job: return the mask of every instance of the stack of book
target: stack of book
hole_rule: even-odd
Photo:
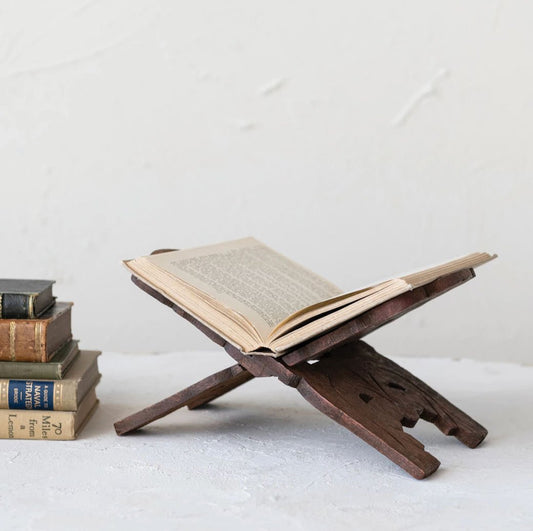
[[[0,279],[0,438],[66,440],[75,439],[98,405],[95,389],[100,379],[97,362],[99,351],[80,351],[76,340],[72,340],[71,323],[71,302],[56,302],[52,290],[53,281]]]

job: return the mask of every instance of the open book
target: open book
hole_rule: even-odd
[[[400,294],[426,284],[440,277],[463,269],[476,267],[497,256],[484,253],[476,253],[430,268],[354,291],[344,292],[336,286],[318,275],[295,263],[253,238],[247,238],[188,250],[172,251],[142,257],[124,262],[134,275],[185,310],[245,353],[263,354],[277,356],[298,345],[335,327]]]

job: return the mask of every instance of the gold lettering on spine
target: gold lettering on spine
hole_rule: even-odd
[[[32,295],[29,296],[28,305],[28,317],[31,318],[35,318],[34,311],[34,296]]]
[[[63,408],[63,382],[55,382],[54,384],[55,392],[53,396],[53,409]]]
[[[3,410],[8,408],[8,390],[9,380],[3,380],[0,384],[0,404]]]
[[[34,332],[34,339],[35,337],[34,346],[34,352],[39,354],[40,358],[42,357],[41,348],[42,325],[42,324],[39,320],[39,322],[36,322]],[[38,360],[41,361],[41,359]]]
[[[9,325],[9,337],[10,351],[10,355],[11,361],[15,361],[16,356],[15,353],[15,349],[16,327],[16,323],[12,320]]]

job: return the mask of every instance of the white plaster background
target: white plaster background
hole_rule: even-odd
[[[74,329],[83,346],[118,351],[162,351],[210,348],[207,339],[131,285],[119,261],[163,246],[188,247],[252,234],[348,289],[387,276],[475,250],[498,251],[501,259],[482,268],[473,282],[376,333],[371,341],[385,353],[531,361],[531,269],[533,93],[531,2],[432,2],[206,1],[202,2],[76,1],[49,2],[0,2],[0,222],[1,276],[57,278],[56,292],[61,299],[74,300]]]

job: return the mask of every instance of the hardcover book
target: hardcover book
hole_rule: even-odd
[[[77,412],[65,411],[6,410],[0,410],[0,439],[30,439],[53,440],[70,440],[75,439],[96,408],[98,401],[93,387],[82,401]]]
[[[39,379],[54,380],[64,378],[79,352],[78,341],[72,340],[66,343],[51,355],[51,361],[39,363],[0,361],[0,378],[27,379]]]
[[[37,318],[47,310],[54,302],[54,298],[52,292],[52,286],[55,281],[43,280],[19,279],[0,279],[0,318],[4,319]]]
[[[50,360],[52,355],[65,343],[71,339],[71,312],[72,302],[58,302],[37,319],[6,319],[0,320],[0,361],[46,362]]]
[[[345,292],[327,280],[297,264],[253,238],[239,240],[187,250],[162,252],[123,262],[133,275],[181,308],[246,354],[262,354],[276,357],[403,293],[428,284],[442,276],[481,265],[496,257],[487,253],[475,253],[435,266],[352,291]]]
[[[36,380],[0,379],[0,409],[23,409],[69,411],[76,411],[81,401],[90,389],[97,385],[100,378],[97,363],[98,351],[81,351],[77,357],[67,377],[62,380]]]

